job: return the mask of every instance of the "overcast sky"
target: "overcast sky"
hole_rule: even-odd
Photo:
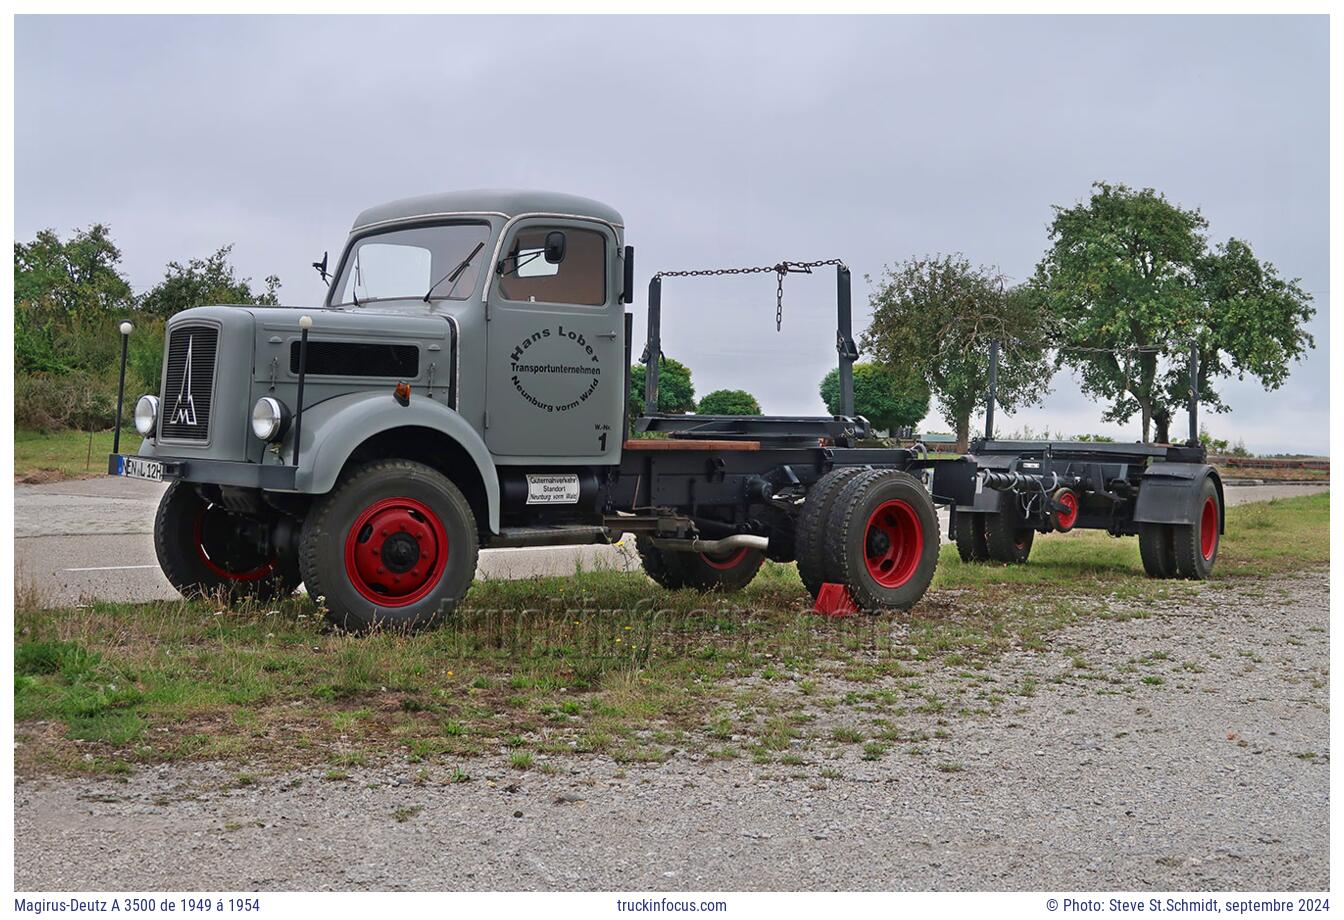
[[[167,262],[205,256],[227,242],[243,275],[279,274],[286,304],[313,305],[324,289],[309,264],[329,248],[334,260],[356,211],[385,200],[439,190],[512,186],[568,191],[604,200],[623,212],[640,269],[635,331],[642,340],[645,283],[654,270],[766,264],[842,257],[855,271],[856,331],[867,326],[868,275],[914,254],[957,252],[1025,279],[1045,250],[1052,205],[1080,201],[1094,179],[1156,187],[1177,203],[1202,209],[1214,241],[1236,235],[1317,297],[1316,350],[1276,393],[1234,379],[1221,387],[1232,414],[1206,420],[1213,434],[1261,451],[1328,452],[1328,38],[1326,17],[886,17],[882,18],[604,17],[20,17],[16,27],[16,238],[107,222],[124,254],[123,269],[138,292],[155,283]],[[770,413],[819,413],[818,381],[834,363],[834,276],[787,279],[783,333],[774,330],[774,276],[722,281],[670,280],[664,292],[664,351],[692,366],[698,393],[724,387],[749,389]],[[1138,438],[1138,424],[1111,426],[1062,372],[1043,403],[1000,424]],[[949,428],[933,415],[925,429]]]

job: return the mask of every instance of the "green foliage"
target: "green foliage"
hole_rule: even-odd
[[[18,374],[15,378],[14,421],[16,427],[48,432],[72,427],[82,431],[99,430],[111,427],[116,405],[116,372],[97,374],[82,370],[72,370],[63,374]],[[134,407],[123,406],[123,414],[128,416]]]
[[[259,294],[252,291],[250,278],[238,278],[229,258],[232,248],[232,244],[221,247],[212,255],[204,259],[191,259],[185,266],[176,261],[168,263],[163,280],[142,297],[140,304],[142,311],[158,317],[167,318],[182,310],[197,306],[225,304],[252,304],[274,306],[278,304],[279,277],[272,275],[264,279],[265,290]]]
[[[1288,375],[1289,365],[1315,343],[1302,327],[1316,312],[1296,280],[1281,279],[1273,265],[1258,261],[1246,243],[1235,239],[1210,249],[1204,233],[1208,223],[1199,211],[1180,208],[1155,191],[1097,182],[1090,199],[1071,208],[1058,207],[1050,229],[1051,248],[1037,268],[1035,284],[1059,333],[1057,365],[1071,367],[1080,377],[1084,394],[1110,402],[1104,419],[1123,422],[1139,414],[1145,441],[1155,423],[1157,441],[1168,441],[1171,419],[1188,403],[1188,347],[1195,341],[1199,355],[1199,396],[1204,407],[1228,412],[1212,383],[1231,374],[1255,376],[1268,390],[1279,387]]]
[[[679,413],[695,411],[696,405],[690,369],[677,360],[663,356],[660,362],[658,404],[658,411],[664,413]],[[645,413],[644,396],[646,378],[646,368],[643,364],[631,367],[630,411],[635,418]]]
[[[743,390],[716,390],[704,396],[699,402],[696,410],[699,415],[706,415],[758,416],[762,414],[762,409],[755,397]]]
[[[166,321],[162,318],[145,315],[137,318],[129,343],[127,383],[127,399],[134,399],[143,393],[157,393],[161,379]]]
[[[1201,427],[1199,433],[1199,441],[1208,454],[1223,455],[1227,450],[1229,445],[1229,441],[1225,439],[1217,439],[1212,437],[1209,433],[1206,428]]]
[[[1097,443],[1114,443],[1116,439],[1108,435],[1100,434],[1079,434],[1072,439],[1080,442]]]
[[[121,341],[116,327],[126,318],[136,325],[130,340],[123,423],[129,417],[138,394],[157,391],[161,373],[165,318],[180,310],[199,305],[226,303],[276,305],[279,280],[274,276],[266,277],[264,291],[253,292],[249,278],[239,279],[227,259],[232,247],[224,246],[207,259],[169,264],[163,281],[137,300],[118,267],[122,256],[105,225],[96,224],[63,240],[52,230],[43,230],[29,243],[15,243],[15,424],[44,432],[70,427],[96,431],[113,427]]]
[[[898,373],[885,366],[871,363],[856,363],[854,367],[854,412],[868,420],[876,430],[894,431],[903,427],[917,425],[928,414],[930,399],[928,387],[923,380]],[[830,371],[822,380],[819,388],[821,397],[831,415],[840,413],[839,368]]]
[[[31,243],[15,243],[15,369],[17,373],[64,374],[74,369],[103,370],[116,360],[118,346],[114,325],[129,313],[133,305],[132,289],[118,271],[121,255],[105,225],[97,224],[86,230],[78,230],[65,242],[51,229],[40,231]]]
[[[869,300],[874,317],[860,344],[877,362],[910,381],[920,380],[938,400],[946,421],[955,427],[958,450],[964,450],[969,436],[969,418],[983,407],[987,393],[990,341],[1001,342],[997,395],[999,405],[1005,413],[1040,400],[1047,391],[1046,330],[1039,297],[1028,287],[1005,289],[1003,276],[995,270],[973,266],[962,256],[913,258],[885,270]]]

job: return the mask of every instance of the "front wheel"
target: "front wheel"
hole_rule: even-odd
[[[232,600],[253,599],[267,601],[291,594],[300,583],[296,563],[279,554],[273,544],[274,522],[249,517],[208,501],[189,484],[176,480],[165,491],[156,514],[154,536],[156,554],[163,573],[178,591],[188,597],[214,594],[222,591]]]
[[[360,467],[314,504],[305,522],[300,546],[300,566],[309,595],[323,603],[330,621],[343,628],[360,631],[381,625],[406,630],[427,627],[453,610],[470,588],[477,564],[478,538],[474,516],[462,492],[446,477],[424,464],[401,460],[383,460]]]

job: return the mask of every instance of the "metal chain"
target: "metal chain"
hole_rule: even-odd
[[[774,272],[777,276],[777,302],[776,319],[777,331],[782,330],[782,314],[783,280],[787,273],[810,273],[813,268],[831,265],[840,266],[844,264],[839,258],[806,262],[797,262],[783,261],[773,266],[670,271],[660,271],[654,277],[660,279],[664,277],[683,277],[737,275]]]

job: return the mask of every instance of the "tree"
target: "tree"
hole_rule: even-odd
[[[928,413],[930,396],[928,388],[922,379],[910,379],[908,375],[901,375],[884,366],[870,363],[856,363],[854,367],[854,413],[868,419],[876,430],[894,431],[900,428],[917,425]],[[831,415],[840,414],[839,370],[833,368],[820,383],[820,395]]]
[[[1123,423],[1138,414],[1145,442],[1156,425],[1156,440],[1170,441],[1170,420],[1188,404],[1190,345],[1195,343],[1199,357],[1198,391],[1202,405],[1219,412],[1229,411],[1215,390],[1213,381],[1231,375],[1256,377],[1269,390],[1286,380],[1289,363],[1315,344],[1302,327],[1315,312],[1296,280],[1282,280],[1273,265],[1257,261],[1247,244],[1235,239],[1210,250],[1205,234],[1207,222],[1198,210],[1181,209],[1156,191],[1097,182],[1089,200],[1070,208],[1056,207],[1049,234],[1052,246],[1036,269],[1035,284],[1058,332],[1057,366],[1068,366],[1078,374],[1085,394],[1110,403],[1103,418]]]
[[[699,401],[696,412],[701,415],[762,416],[762,410],[756,398],[746,391],[720,389],[707,394]]]
[[[223,246],[206,259],[191,259],[185,266],[175,261],[167,264],[164,279],[146,293],[140,300],[140,308],[151,315],[166,318],[182,310],[197,306],[224,304],[252,304],[274,306],[278,304],[279,278],[273,274],[264,279],[265,290],[259,293],[253,293],[250,278],[238,278],[229,258],[232,248],[231,244]]]
[[[77,367],[103,368],[116,350],[112,324],[118,315],[132,308],[132,288],[118,270],[121,255],[105,225],[96,224],[86,230],[78,230],[65,242],[51,229],[40,231],[32,242],[14,244],[14,318],[16,371],[34,373],[63,373]]]
[[[658,411],[664,413],[695,412],[696,405],[690,369],[678,361],[664,355],[660,362],[658,402]],[[644,399],[646,378],[646,367],[641,364],[631,367],[631,376],[629,406],[633,417],[643,415],[645,411]]]
[[[987,396],[990,341],[1001,342],[996,401],[1005,412],[1038,401],[1048,391],[1049,365],[1046,354],[1046,330],[1039,298],[1026,286],[1006,289],[1004,277],[995,270],[973,266],[960,255],[915,258],[885,270],[869,300],[874,318],[861,340],[861,347],[881,365],[908,382],[921,381],[938,401],[944,418],[955,430],[958,451],[968,444],[970,417],[982,409]]]

